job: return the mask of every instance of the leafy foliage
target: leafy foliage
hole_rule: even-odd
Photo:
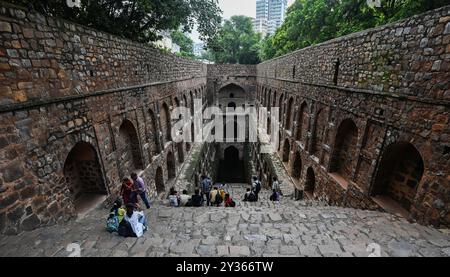
[[[182,32],[178,30],[176,31],[172,31],[171,33],[171,37],[173,42],[180,46],[181,49],[180,54],[181,56],[194,58],[193,45],[194,44],[193,40]]]
[[[256,64],[260,62],[259,56],[258,56],[261,38],[259,34],[255,33],[253,29],[252,19],[250,17],[242,16],[234,16],[229,19],[231,20],[226,20],[223,25],[218,34],[209,46],[216,63],[247,64]]]
[[[31,8],[41,13],[66,19],[123,37],[137,41],[144,42],[154,41],[158,39],[157,31],[166,30],[178,30],[181,25],[183,28],[183,32],[190,32],[196,23],[201,39],[207,42],[214,36],[220,27],[221,19],[221,10],[219,9],[217,0],[81,0],[81,8],[69,8],[66,4],[66,0],[9,0],[9,2]]]
[[[450,4],[449,0],[381,0],[381,7],[369,7],[366,0],[297,0],[288,10],[286,19],[283,25],[271,36],[266,38],[262,44],[260,55],[263,60],[269,59],[312,45],[345,35],[399,20],[433,9]]]

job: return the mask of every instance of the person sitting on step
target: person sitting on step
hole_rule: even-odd
[[[244,196],[244,200],[242,201],[249,202],[255,202],[257,201],[256,196],[254,192],[254,191],[249,188],[248,187],[247,191]]]
[[[273,192],[271,196],[270,197],[270,201],[280,201],[280,196],[276,189],[273,189]]]
[[[183,190],[182,194],[179,197],[179,206],[182,207],[186,206],[189,201],[191,200],[191,196],[189,196],[187,190]]]
[[[230,194],[227,193],[225,196],[224,201],[224,206],[227,207],[235,207],[236,205],[235,201],[231,198]]]
[[[203,205],[204,200],[201,194],[199,189],[196,189],[194,195],[192,195],[190,203],[191,203],[192,207],[202,207]]]
[[[168,197],[169,201],[169,205],[172,207],[179,207],[179,199],[178,192],[174,190],[171,190],[171,192]]]
[[[144,233],[148,230],[147,220],[143,211],[138,211],[135,205],[131,203],[126,205],[126,213],[122,221],[119,226],[119,235],[126,237],[142,237]]]

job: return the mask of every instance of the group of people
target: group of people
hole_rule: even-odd
[[[175,207],[202,207],[206,201],[206,206],[215,206],[219,207],[223,204],[224,207],[235,207],[236,203],[235,202],[227,191],[226,185],[220,184],[213,187],[211,178],[204,175],[201,177],[200,188],[196,189],[194,195],[190,196],[186,190],[183,190],[182,194],[180,194],[173,188],[171,188],[168,198],[170,206]]]
[[[109,216],[107,220],[106,228],[110,233],[117,232],[120,236],[127,237],[141,237],[148,230],[148,226],[145,214],[139,207],[139,205],[134,203],[129,203],[124,206],[120,199],[117,199],[114,203]]]
[[[250,202],[257,202],[259,198],[259,194],[261,190],[261,183],[256,176],[253,176],[252,181],[252,187],[247,189],[246,193],[245,193],[243,201]],[[280,198],[282,194],[281,189],[281,182],[279,182],[277,177],[273,177],[272,188],[272,193],[269,199],[272,201],[280,201]]]
[[[143,179],[133,172],[129,178],[124,178],[121,186],[120,195],[122,199],[118,198],[114,203],[107,221],[106,227],[109,232],[118,232],[119,235],[126,237],[141,237],[148,228],[147,221],[144,212],[142,211],[138,202],[138,198],[139,196],[148,210],[151,207],[147,195],[147,189]]]
[[[122,197],[124,205],[130,204],[138,204],[138,195],[142,200],[148,210],[150,207],[149,201],[147,195],[147,189],[143,179],[135,173],[131,173],[131,179],[125,177],[123,180],[121,189],[120,194]]]
[[[118,232],[119,235],[126,237],[141,237],[148,228],[146,217],[138,202],[138,196],[143,201],[147,209],[151,208],[147,195],[147,189],[143,179],[133,172],[131,178],[125,178],[122,183],[120,194],[123,200],[117,199],[114,204],[107,221],[107,230],[110,232]],[[203,174],[200,184],[200,188],[195,190],[194,195],[189,195],[186,189],[180,194],[172,187],[168,196],[170,206],[175,207],[202,207],[206,201],[206,206],[214,206],[235,207],[236,203],[228,192],[227,185],[223,184],[218,184],[213,187],[212,179]],[[243,201],[256,202],[259,200],[259,194],[261,190],[261,183],[255,175],[252,179],[252,185],[245,193]],[[281,191],[281,184],[275,176],[272,183],[272,193],[270,197],[270,201],[280,201]]]

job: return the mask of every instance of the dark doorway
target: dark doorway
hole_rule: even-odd
[[[74,202],[76,212],[81,212],[87,208],[88,209],[100,201],[103,196],[107,195],[107,190],[105,186],[99,161],[96,151],[91,144],[84,142],[79,142],[71,150],[66,159],[64,166],[64,176],[73,200]]]
[[[314,197],[315,185],[315,175],[314,171],[311,167],[307,169],[307,174],[306,179],[304,191],[309,195],[307,196]]]
[[[224,159],[220,160],[219,173],[219,177],[218,182],[234,183],[245,183],[245,175],[244,164],[243,160],[240,160],[239,155],[239,150],[233,146],[229,146],[224,152]]]
[[[386,197],[396,202],[409,212],[416,196],[417,190],[423,176],[424,170],[424,163],[421,155],[413,145],[407,142],[396,142],[387,147],[382,156],[374,186],[372,191],[372,195]]]
[[[170,180],[175,178],[176,177],[176,173],[175,160],[173,152],[169,152],[167,156],[167,165],[168,179]]]
[[[164,179],[163,175],[163,171],[161,167],[158,167],[156,171],[155,180],[156,189],[158,193],[164,192],[165,190]]]

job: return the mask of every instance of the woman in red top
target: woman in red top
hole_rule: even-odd
[[[224,206],[227,207],[235,207],[236,204],[235,203],[230,196],[230,194],[226,194],[225,197]]]
[[[133,190],[133,183],[130,179],[126,178],[123,181],[120,194],[121,194],[123,199],[124,205],[126,205],[131,202],[131,198]]]

